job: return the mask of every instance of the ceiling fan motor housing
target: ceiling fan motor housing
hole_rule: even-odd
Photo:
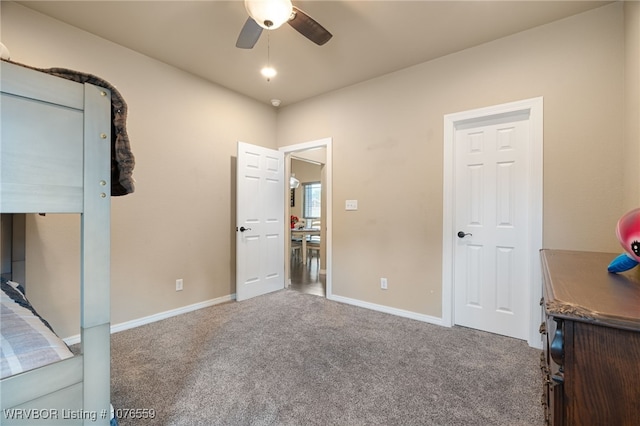
[[[249,15],[257,24],[266,29],[276,29],[289,20],[293,12],[293,7],[290,0],[245,0],[245,7]]]

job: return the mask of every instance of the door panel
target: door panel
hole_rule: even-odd
[[[488,118],[457,129],[455,135],[456,174],[455,179],[455,221],[456,229],[466,234],[463,238],[458,238],[454,250],[454,320],[456,324],[523,339],[528,337],[529,310],[528,305],[528,267],[529,251],[527,210],[528,172],[527,154],[529,129],[527,115],[522,115],[498,120]]]
[[[284,242],[285,232],[284,217],[285,195],[284,172],[284,154],[278,151],[241,142],[238,141],[237,182],[236,282],[236,299],[239,301],[284,288],[285,283],[284,270]]]

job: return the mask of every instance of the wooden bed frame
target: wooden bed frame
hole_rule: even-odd
[[[6,62],[0,62],[0,127],[0,214],[29,213],[76,213],[81,215],[81,355],[5,378],[0,382],[1,424],[86,425],[108,425],[110,421],[110,266],[111,94],[108,90],[87,83],[81,84]],[[15,419],[6,418],[10,411]]]

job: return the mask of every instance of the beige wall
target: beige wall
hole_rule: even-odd
[[[234,293],[234,190],[235,144],[237,139],[266,146],[284,146],[327,137],[333,137],[333,290],[334,294],[436,317],[441,315],[443,114],[535,97],[544,96],[544,246],[555,248],[619,251],[612,229],[625,208],[638,202],[637,185],[622,186],[626,172],[635,174],[637,161],[624,163],[626,151],[639,158],[637,122],[624,124],[637,118],[637,103],[623,97],[630,87],[637,95],[638,82],[624,72],[638,68],[637,48],[638,20],[637,5],[615,4],[470,49],[281,109],[277,115],[270,106],[262,105],[146,57],[10,3],[2,2],[1,41],[10,48],[14,60],[37,66],[62,66],[96,74],[116,85],[130,106],[129,130],[136,159],[137,193],[112,200],[112,320],[115,324]],[[29,218],[29,281],[33,287],[46,280],[47,289],[31,292],[63,336],[77,334],[78,222],[77,217],[53,216]],[[359,211],[346,214],[342,207],[345,199],[358,199]],[[174,289],[176,278],[185,279],[185,290],[177,294]],[[381,276],[389,279],[389,290],[378,290]],[[625,18],[623,9],[632,11],[633,16]],[[68,307],[62,315],[59,306]]]
[[[624,210],[622,181],[624,96],[624,32],[622,3],[602,8],[476,47],[284,108],[278,113],[278,142],[280,146],[327,137],[333,137],[333,293],[338,295],[437,317],[441,315],[442,259],[443,115],[450,113],[540,96],[544,96],[544,247],[589,250],[618,250],[614,232],[615,223]],[[358,212],[344,212],[345,199],[358,199]],[[385,291],[379,289],[379,277],[388,277],[389,289]]]
[[[624,140],[626,144],[625,154],[623,184],[625,189],[625,211],[640,207],[640,112],[640,1],[627,1],[624,3],[625,21],[625,128]]]
[[[134,176],[137,181],[135,194],[112,199],[112,323],[116,324],[219,297],[227,296],[235,292],[235,171],[236,141],[240,140],[275,148],[275,111],[272,107],[256,102],[139,54],[14,4],[2,2],[1,40],[9,48],[13,60],[40,67],[59,66],[95,74],[115,85],[129,105],[128,130],[136,160]],[[28,268],[29,295],[62,336],[78,335],[79,221],[77,216],[48,215],[44,217],[31,216],[28,221]],[[176,293],[174,281],[179,278],[184,278],[184,290]]]
[[[303,199],[304,195],[303,184],[311,182],[321,182],[321,165],[299,160],[292,158],[291,161],[291,169],[292,171],[302,184],[295,190],[296,194],[295,206],[291,208],[291,213],[302,219],[302,215]]]

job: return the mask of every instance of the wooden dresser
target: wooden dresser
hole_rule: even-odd
[[[544,287],[544,296],[541,303],[544,307],[544,319],[540,329],[544,339],[541,366],[544,381],[543,402],[546,422],[552,425],[640,425],[640,266],[620,274],[607,273],[607,265],[620,253],[603,253],[555,250],[541,250]]]

